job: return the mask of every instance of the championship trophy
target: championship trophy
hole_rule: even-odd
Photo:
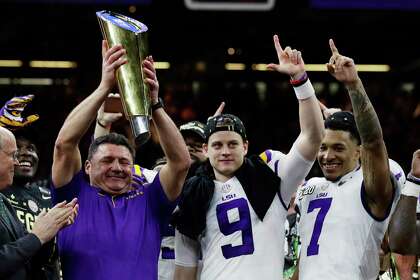
[[[140,22],[126,16],[108,11],[101,11],[96,13],[104,39],[106,39],[110,48],[115,45],[120,44],[125,49],[128,62],[120,67],[116,72],[117,80],[121,96],[124,113],[129,122],[137,145],[142,145],[150,138],[149,123],[151,115],[150,104],[150,99],[147,93],[147,86],[144,82],[142,67],[142,61],[145,59],[147,51],[147,26]]]

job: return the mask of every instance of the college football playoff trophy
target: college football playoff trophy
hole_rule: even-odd
[[[125,115],[129,121],[137,145],[142,145],[150,138],[149,123],[151,115],[150,106],[150,99],[147,92],[147,86],[144,82],[142,67],[142,62],[145,58],[147,53],[147,26],[140,22],[126,16],[108,11],[100,11],[96,13],[104,39],[106,39],[110,48],[115,45],[120,44],[126,51],[127,63],[119,68],[116,72],[117,79]]]

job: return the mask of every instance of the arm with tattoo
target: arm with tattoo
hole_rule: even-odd
[[[339,81],[344,83],[350,97],[358,130],[361,138],[361,161],[363,172],[367,203],[373,215],[380,219],[385,218],[393,197],[393,188],[390,176],[388,157],[379,120],[377,115],[367,95],[362,82],[358,75],[353,59],[340,55],[333,41],[329,41],[332,55],[327,65],[328,71]]]

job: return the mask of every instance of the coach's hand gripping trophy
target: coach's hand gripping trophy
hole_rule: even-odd
[[[149,125],[149,121],[151,116],[150,105],[150,99],[147,93],[147,86],[144,82],[142,67],[142,62],[145,58],[147,53],[147,26],[140,22],[120,14],[107,11],[96,12],[104,39],[107,40],[109,47],[119,44],[125,48],[128,62],[117,70],[117,80],[122,100],[123,107],[125,115],[129,121],[137,145],[142,145],[150,138]]]

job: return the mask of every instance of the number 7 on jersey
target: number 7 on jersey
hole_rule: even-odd
[[[319,246],[318,242],[322,229],[325,217],[329,210],[331,205],[332,199],[331,197],[327,198],[316,199],[309,202],[307,213],[311,213],[315,209],[319,208],[318,214],[317,214],[310,242],[307,249],[307,256],[317,255],[319,251]]]

